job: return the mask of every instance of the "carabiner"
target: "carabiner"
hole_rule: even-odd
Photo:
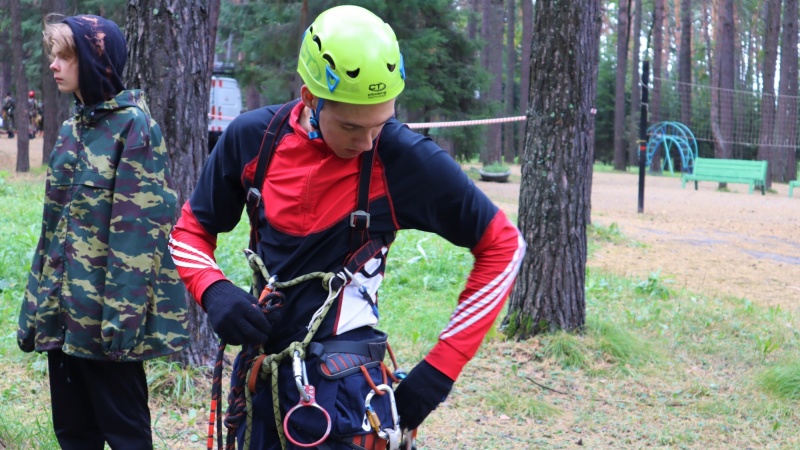
[[[399,420],[393,389],[389,386],[385,384],[376,385],[377,390],[387,393],[389,398],[393,422],[392,428],[382,428],[380,421],[371,404],[371,400],[376,394],[376,390],[370,390],[365,399],[365,405],[367,418],[371,426],[381,439],[388,441],[391,449],[399,448],[399,439],[400,435]]]
[[[306,388],[308,386],[307,371],[305,363],[300,357],[300,352],[296,350],[294,352],[292,366],[296,386],[303,401],[309,402],[309,395]]]
[[[304,362],[300,357],[299,351],[295,351],[293,357],[293,371],[295,380],[300,396],[298,403],[287,412],[284,418],[283,425],[284,432],[288,440],[293,444],[300,447],[307,448],[316,447],[326,440],[330,433],[332,428],[331,418],[326,410],[315,401],[315,388],[308,383],[306,366]],[[291,415],[299,409],[304,407],[312,407],[317,409],[322,412],[327,423],[325,433],[316,441],[309,443],[302,443],[291,436],[289,429],[289,419]]]

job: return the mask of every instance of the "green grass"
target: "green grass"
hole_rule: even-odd
[[[626,278],[594,269],[586,270],[586,324],[581,333],[554,332],[523,342],[509,341],[495,328],[462,374],[449,397],[420,430],[420,448],[439,449],[474,448],[575,448],[579,442],[587,448],[800,448],[800,407],[800,319],[797,312],[759,306],[746,299],[714,296],[683,290],[656,269],[645,279]],[[0,252],[0,405],[0,448],[57,448],[50,420],[45,356],[19,352],[15,336],[19,306],[41,220],[41,183],[12,181],[0,176],[0,220],[7,237]],[[401,231],[390,253],[385,283],[380,295],[382,329],[388,332],[400,365],[410,370],[436,342],[453,309],[474,260],[470,253],[432,235],[414,231]],[[206,369],[183,368],[162,359],[147,363],[155,444],[158,449],[202,448],[210,389]],[[251,277],[241,250],[247,245],[247,225],[244,220],[234,232],[220,237],[217,258],[225,273],[241,286],[247,286]],[[637,246],[614,225],[589,227],[590,246]]]

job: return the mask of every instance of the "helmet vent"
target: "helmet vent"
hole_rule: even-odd
[[[387,64],[387,68],[389,71],[390,72],[394,72],[395,68],[396,68],[396,64]]]
[[[315,35],[313,35],[312,40],[316,43],[317,43],[319,51],[323,50],[321,49],[322,45],[319,36]],[[312,30],[311,30],[312,32],[314,31]]]
[[[323,59],[325,59],[329,64],[331,68],[331,69],[335,70],[336,68],[333,58],[327,53],[323,55]]]
[[[352,71],[347,71],[346,73],[349,77],[354,79],[355,78],[359,75],[360,71],[360,68],[358,68]]]

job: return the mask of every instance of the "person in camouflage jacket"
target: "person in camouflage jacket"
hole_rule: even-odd
[[[24,351],[48,352],[54,430],[62,448],[102,449],[105,441],[114,449],[152,448],[148,393],[143,361],[179,351],[188,345],[186,292],[166,247],[174,218],[177,199],[168,168],[168,154],[158,125],[152,118],[141,90],[125,90],[119,77],[124,67],[127,52],[124,37],[114,22],[95,16],[74,16],[45,26],[45,45],[50,49],[55,80],[60,91],[75,94],[76,102],[73,116],[63,124],[48,167],[41,236],[34,256],[19,320],[18,345]]]

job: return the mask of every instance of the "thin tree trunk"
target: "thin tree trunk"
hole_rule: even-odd
[[[0,48],[0,96],[5,96],[5,93],[11,91],[12,81],[11,58],[12,60],[11,45],[2,45]],[[0,30],[0,42],[7,43],[11,42],[8,29],[5,27]],[[0,0],[0,10],[8,10],[8,0]]]
[[[652,124],[661,121],[661,87],[662,67],[664,48],[664,30],[665,0],[655,0],[654,8],[653,43],[653,62],[652,69],[653,89],[651,93],[649,105]]]
[[[250,111],[258,108],[262,106],[261,98],[261,94],[259,90],[259,86],[255,84],[250,84],[252,85],[248,85],[245,91],[245,102],[247,110]]]
[[[767,0],[764,9],[764,39],[763,48],[764,58],[762,70],[763,76],[763,86],[761,102],[761,121],[759,135],[758,159],[768,161],[768,167],[774,167],[776,163],[775,158],[775,150],[773,146],[773,137],[775,126],[776,100],[775,91],[775,77],[777,58],[777,51],[780,28],[780,22],[781,0]],[[766,187],[771,189],[772,179],[772,169],[767,172]]]
[[[665,0],[655,0],[654,7],[653,38],[652,90],[650,94],[649,105],[650,120],[649,123],[656,123],[662,120],[661,111],[661,86],[662,68],[664,48],[664,30]],[[659,152],[655,152],[652,157],[650,169],[655,172],[661,172],[661,160]]]
[[[515,24],[516,10],[515,0],[507,0],[506,19],[506,73],[504,89],[504,98],[505,112],[506,116],[510,116],[514,115],[515,107],[515,79],[517,56],[515,42],[516,28]],[[514,133],[515,123],[509,122],[504,125],[504,156],[505,162],[510,164],[514,162],[514,158],[517,154],[517,149],[515,145]]]
[[[629,21],[629,8],[630,0],[620,0],[617,17],[616,70],[615,91],[614,139],[614,170],[623,171],[626,169],[625,120],[626,115],[625,104],[625,94],[627,67],[627,60]]]
[[[476,40],[478,35],[477,32],[478,27],[477,26],[478,18],[480,15],[482,0],[468,0],[469,7],[470,9],[467,24],[467,32],[468,38],[472,41]]]
[[[678,64],[679,68],[679,92],[681,107],[681,122],[691,129],[691,115],[692,93],[691,85],[692,81],[691,77],[692,67],[692,42],[691,38],[692,32],[692,0],[681,0],[681,36],[679,50],[679,60]]]
[[[733,110],[734,106],[733,97],[735,70],[735,48],[734,41],[736,37],[734,21],[734,0],[721,0],[719,16],[721,20],[720,37],[717,42],[719,80],[719,127],[721,140],[718,153],[714,156],[718,158],[725,158],[729,159],[733,157]]]
[[[41,75],[42,81],[42,118],[43,124],[42,165],[47,165],[52,151],[55,145],[62,122],[68,118],[69,110],[69,105],[73,98],[73,94],[65,95],[58,90],[53,78],[53,74],[49,67],[50,61],[47,54],[43,52],[42,59]],[[47,13],[57,13],[66,14],[66,0],[43,0],[41,8],[43,18]]]
[[[502,322],[509,337],[521,340],[538,333],[559,329],[580,331],[585,323],[585,292],[587,202],[590,160],[593,152],[594,102],[596,98],[597,61],[601,15],[599,0],[565,1],[555,2],[537,1],[536,6],[532,59],[537,69],[533,74],[530,88],[531,114],[528,120],[523,159],[519,211],[519,225],[528,246],[516,286],[511,295],[508,314]]]
[[[502,36],[503,27],[502,23],[503,13],[503,0],[483,0],[483,12],[482,35],[485,46],[482,52],[482,61],[484,61],[484,67],[490,75],[491,79],[488,95],[484,98],[488,106],[488,110],[495,114],[501,110],[498,106],[502,105],[502,51],[503,47]],[[502,147],[501,124],[488,124],[485,154],[482,163],[489,164],[501,162],[502,158]]]
[[[629,140],[628,153],[628,165],[636,165],[638,160],[638,151],[639,147],[638,136],[639,117],[641,104],[641,92],[640,57],[641,47],[640,42],[642,18],[642,0],[634,0],[634,13],[632,23],[632,53],[632,66],[631,70],[632,80],[631,84],[632,88],[631,109],[628,131]]]
[[[798,0],[787,0],[784,4],[783,25],[781,44],[779,94],[776,117],[775,139],[776,145],[775,164],[769,169],[772,173],[773,181],[786,182],[796,178],[796,149],[798,94]]]
[[[16,128],[17,146],[16,172],[26,172],[30,171],[29,150],[29,121],[27,107],[27,101],[28,83],[25,71],[24,62],[23,44],[25,40],[22,31],[21,21],[20,0],[10,0],[10,11],[12,58],[12,62],[14,69],[14,83],[16,87],[15,100],[16,104],[14,124]]]
[[[171,171],[178,197],[178,204],[182,205],[190,196],[207,154],[207,113],[211,73],[209,61],[212,56],[209,46],[209,9],[205,1],[193,0],[173,0],[168,8],[159,0],[129,0],[127,8],[127,25],[125,29],[129,50],[128,65],[126,71],[127,87],[144,89],[153,117],[161,127],[171,161]],[[206,315],[193,299],[187,295],[192,346],[175,357],[182,363],[197,366],[211,366],[214,360],[217,342]]]
[[[533,27],[533,0],[521,0],[522,8],[522,57],[520,75],[520,110],[522,114],[527,115],[529,102],[531,68],[531,50]],[[524,126],[519,126],[519,143],[518,148],[522,151],[524,144],[526,130]]]

